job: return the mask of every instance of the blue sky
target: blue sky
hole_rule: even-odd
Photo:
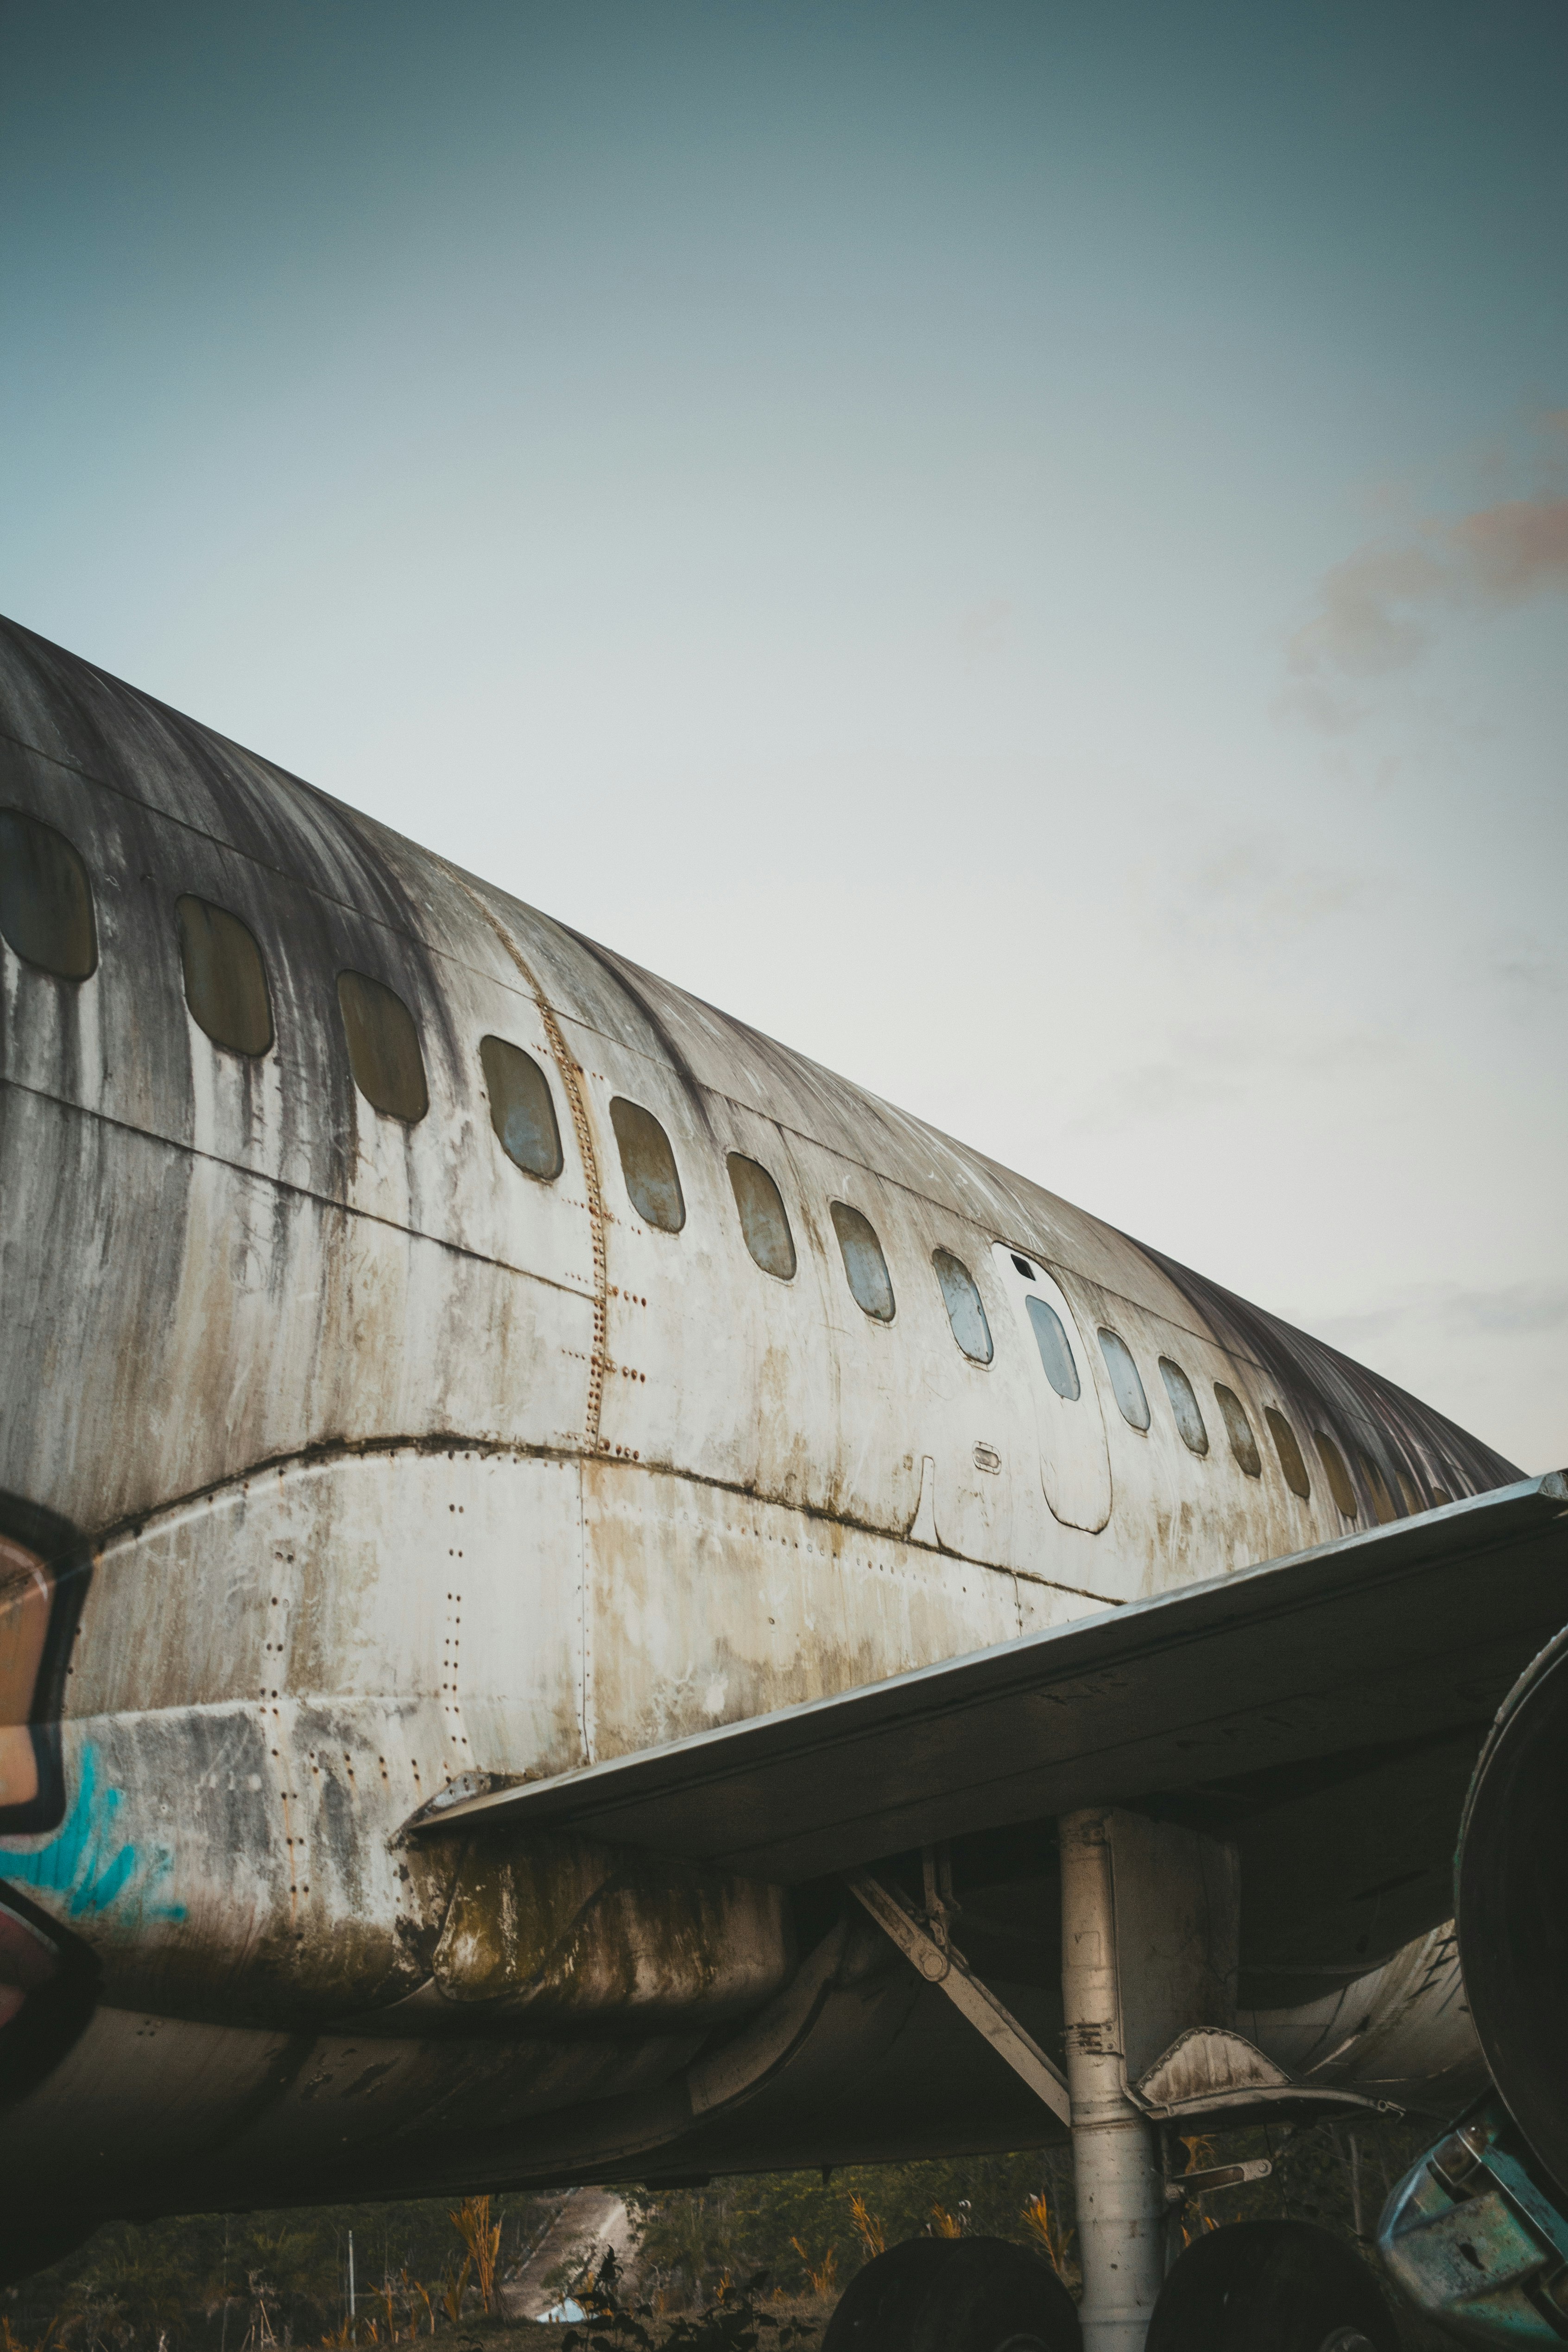
[[[1560,5],[27,5],[0,4],[1,607],[1394,1373],[1534,1469],[1568,1459],[1563,872],[1568,697],[1568,13]]]

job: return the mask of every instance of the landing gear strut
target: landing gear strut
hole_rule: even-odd
[[[925,1909],[868,1871],[849,1874],[848,1887],[931,1986],[939,1987],[1071,2132],[1083,2293],[1079,2309],[1047,2261],[1013,2242],[995,2239],[915,2240],[881,2254],[851,2283],[824,2337],[823,2352],[1396,2352],[1397,2340],[1375,2280],[1349,2246],[1323,2231],[1285,2220],[1237,2224],[1201,2237],[1168,2270],[1173,2218],[1157,2133],[1219,2115],[1342,2100],[1342,2095],[1296,2083],[1236,2031],[1239,1894],[1234,1849],[1189,1829],[1117,1810],[1089,1810],[1058,1821],[1065,2074],[973,1971],[952,1940],[939,1859],[927,1850]],[[1188,2179],[1187,2196],[1268,2172],[1261,2159]]]
[[[1110,1848],[1102,1814],[1085,1811],[1063,1819],[1058,1825],[1062,1904],[1062,1973],[1068,2080],[1084,2292],[1079,2313],[1086,2352],[1141,2352],[1163,2278],[1164,2200],[1154,2128],[1127,2096]]]

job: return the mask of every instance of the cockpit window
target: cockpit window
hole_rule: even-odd
[[[1206,1455],[1209,1450],[1209,1441],[1197,1401],[1190,1381],[1181,1367],[1166,1357],[1160,1357],[1159,1369],[1179,1433],[1186,1445],[1195,1455]]]
[[[868,1316],[883,1322],[891,1322],[895,1312],[894,1295],[886,1262],[875,1229],[861,1213],[843,1202],[834,1202],[830,1211],[850,1289],[858,1304]]]
[[[248,1057],[265,1056],[274,1042],[267,977],[260,949],[246,924],[225,909],[187,894],[175,901],[185,1001],[195,1021],[217,1045]]]
[[[422,1119],[429,1108],[426,1081],[417,1031],[407,1007],[394,991],[369,976],[348,969],[338,974],[337,992],[353,1078],[360,1092],[376,1110],[411,1125]]]
[[[731,1152],[727,1164],[746,1245],[756,1265],[782,1281],[792,1281],[796,1270],[796,1255],[784,1202],[773,1176],[762,1166],[748,1157]]]
[[[648,1224],[671,1233],[679,1232],[685,1223],[685,1204],[673,1151],[664,1129],[649,1111],[627,1099],[616,1097],[610,1104],[610,1114],[618,1147],[626,1191],[634,1207]]]
[[[561,1139],[550,1087],[542,1069],[531,1056],[508,1042],[489,1034],[480,1040],[479,1055],[489,1099],[491,1125],[507,1155],[521,1171],[544,1181],[554,1181],[563,1166]]]
[[[1275,1444],[1287,1486],[1303,1500],[1310,1499],[1310,1484],[1298,1441],[1289,1423],[1279,1411],[1271,1407],[1265,1407],[1265,1418]]]
[[[1102,1327],[1097,1334],[1116,1400],[1124,1420],[1136,1430],[1148,1431],[1151,1416],[1147,1398],[1134,1360],[1124,1340],[1113,1330]]]
[[[1046,1300],[1031,1295],[1024,1300],[1046,1374],[1053,1389],[1065,1401],[1078,1401],[1081,1394],[1079,1372],[1068,1335],[1055,1309]]]
[[[1313,1440],[1324,1466],[1332,1497],[1342,1515],[1352,1520],[1358,1517],[1357,1500],[1345,1463],[1335,1441],[1322,1430],[1316,1430]]]
[[[942,1248],[934,1251],[932,1261],[955,1341],[965,1355],[978,1364],[988,1364],[994,1357],[994,1344],[981,1296],[970,1271],[957,1256]]]
[[[1255,1478],[1260,1477],[1262,1466],[1258,1446],[1245,1411],[1236,1392],[1226,1384],[1215,1382],[1215,1394],[1235,1459],[1247,1475]]]
[[[79,982],[91,975],[97,963],[97,940],[90,884],[83,860],[70,842],[55,828],[15,809],[0,809],[0,931],[19,958],[61,979]]]

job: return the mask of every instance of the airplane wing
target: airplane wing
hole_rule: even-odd
[[[1290,1556],[910,1673],[536,1782],[512,1785],[426,1809],[414,1829],[504,1820],[526,1830],[575,1829],[613,1843],[671,1852],[781,1883],[799,1882],[939,1840],[1098,1804],[1131,1803],[1336,1757],[1394,1755],[1474,1728],[1477,1745],[1522,1667],[1568,1620],[1568,1473],[1555,1472]]]

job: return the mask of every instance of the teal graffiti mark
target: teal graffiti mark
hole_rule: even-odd
[[[79,1788],[68,1814],[48,1843],[30,1852],[16,1852],[0,1843],[0,1877],[60,1896],[67,1917],[83,1917],[103,1913],[128,1897],[125,1908],[152,1918],[176,1920],[185,1917],[185,1906],[153,1899],[173,1871],[173,1855],[162,1846],[147,1853],[128,1841],[118,1841],[116,1818],[122,1801],[121,1791],[102,1782],[96,1748],[89,1743],[81,1751]]]

